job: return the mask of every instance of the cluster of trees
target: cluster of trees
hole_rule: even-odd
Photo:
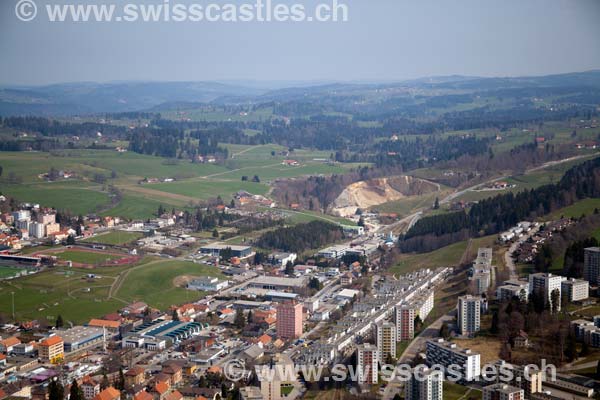
[[[558,209],[572,204],[579,199],[600,197],[600,157],[570,168],[558,183],[543,186],[535,189],[523,191],[516,194],[511,192],[480,201],[471,207],[468,213],[461,212],[437,215],[421,219],[400,239],[400,247],[414,251],[427,251],[441,247],[455,241],[463,240],[464,232],[468,232],[472,235],[479,236],[494,234],[507,229],[513,226],[520,221],[545,215]],[[420,237],[420,241],[414,240]]]
[[[498,336],[502,343],[500,358],[511,362],[514,340],[522,331],[535,338],[535,356],[537,360],[532,359],[531,362],[538,362],[540,358],[544,358],[549,362],[559,365],[563,363],[572,361],[579,355],[576,349],[576,339],[569,325],[569,320],[563,317],[558,313],[551,311],[551,302],[545,302],[542,294],[532,293],[528,302],[522,302],[516,298],[500,303],[498,309],[493,313],[490,333]],[[581,349],[582,353],[588,351],[585,346]]]
[[[300,253],[309,249],[316,249],[325,245],[335,242],[344,238],[344,235],[341,227],[324,221],[311,221],[311,222],[288,227],[279,228],[272,231],[266,232],[258,238],[256,244],[258,247],[265,248],[279,249],[283,251]]]

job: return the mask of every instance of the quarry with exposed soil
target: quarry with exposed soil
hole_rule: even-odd
[[[330,211],[332,214],[344,217],[350,216],[355,214],[358,208],[365,209],[385,203],[409,197],[431,193],[439,190],[440,188],[438,184],[425,180],[405,175],[382,178],[378,178],[354,183],[346,187],[333,203]]]

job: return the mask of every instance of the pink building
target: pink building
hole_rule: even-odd
[[[293,339],[301,336],[303,328],[302,318],[303,308],[302,304],[290,301],[288,302],[280,303],[277,307],[277,314],[276,329],[278,338],[283,339]]]

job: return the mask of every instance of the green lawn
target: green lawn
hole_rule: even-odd
[[[184,261],[159,261],[142,266],[131,271],[126,278],[116,296],[128,301],[142,300],[150,305],[164,310],[171,305],[197,300],[202,297],[203,292],[192,291],[175,286],[173,281],[176,277],[185,275],[192,276],[221,276],[220,271],[216,267]]]
[[[236,181],[214,180],[184,181],[169,183],[150,184],[145,186],[150,189],[188,196],[199,200],[203,200],[211,198],[215,198],[219,195],[227,200],[232,198],[237,191],[242,190],[255,194],[264,195],[268,190],[268,185],[261,183],[245,182],[234,180]]]
[[[100,214],[103,216],[119,216],[124,218],[137,219],[145,219],[154,218],[160,205],[167,207],[170,203],[167,201],[163,202],[159,201],[135,194],[126,193],[118,204]]]
[[[55,253],[60,260],[67,261],[71,261],[75,263],[92,264],[99,264],[111,261],[120,258],[119,256],[93,252],[73,250],[67,250],[59,253]]]
[[[477,390],[471,389],[469,387],[446,381],[444,381],[444,391],[443,396],[444,400],[457,400],[462,398],[469,399],[473,398],[478,399],[482,399],[482,392]]]
[[[582,214],[589,215],[593,214],[596,208],[600,209],[600,199],[596,198],[591,198],[579,201],[570,206],[560,209],[544,217],[545,220],[556,219],[560,218],[561,216],[566,217],[580,218]]]
[[[93,212],[99,208],[108,204],[109,199],[107,194],[98,190],[72,187],[66,187],[57,183],[42,183],[31,185],[14,185],[4,184],[0,185],[0,191],[14,197],[19,201],[26,202],[38,203],[44,206],[51,207],[61,210],[67,209],[76,214],[85,214]]]
[[[454,266],[458,265],[467,247],[467,240],[449,245],[431,252],[430,253],[416,254],[403,254],[398,264],[392,267],[390,271],[394,273],[403,274],[423,268],[434,268],[446,266]]]
[[[0,266],[0,279],[12,277],[24,270],[21,268],[9,266]]]
[[[142,232],[131,232],[116,230],[118,231],[111,231],[108,233],[88,238],[83,240],[85,242],[89,242],[106,244],[111,245],[121,245],[130,243],[144,236]]]

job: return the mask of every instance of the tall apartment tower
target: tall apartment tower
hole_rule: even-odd
[[[432,370],[428,368],[416,368],[412,371],[411,378],[406,382],[405,400],[443,400],[443,375],[442,371],[436,370]]]
[[[408,305],[395,306],[395,316],[397,332],[396,336],[398,341],[406,341],[414,339],[414,322],[416,315],[416,311],[415,307]]]
[[[358,380],[359,384],[376,384],[378,380],[378,359],[379,359],[377,347],[374,346],[368,343],[357,345],[357,358]]]
[[[471,336],[480,330],[481,322],[481,308],[482,298],[478,296],[465,295],[458,298],[457,310],[458,316],[457,318],[458,322],[458,327],[461,335]]]
[[[376,334],[378,354],[380,362],[384,363],[388,356],[388,355],[395,359],[396,355],[396,327],[393,323],[389,322],[381,322],[376,325]]]
[[[294,339],[299,337],[302,335],[303,325],[302,317],[303,319],[303,307],[301,303],[293,302],[281,302],[277,307],[276,333],[279,339]]]
[[[529,293],[535,293],[543,297],[546,305],[552,303],[553,292],[557,291],[557,304],[554,306],[556,311],[560,311],[561,307],[562,285],[562,281],[567,278],[560,276],[549,273],[535,273],[529,275]]]
[[[584,249],[584,265],[583,278],[587,281],[592,285],[598,285],[600,282],[600,247],[590,247]]]

